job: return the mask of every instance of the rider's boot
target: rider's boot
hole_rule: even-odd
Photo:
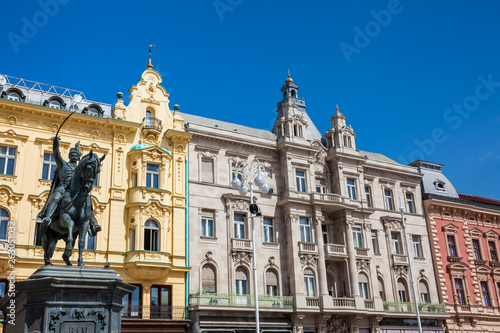
[[[50,217],[46,217],[42,219],[42,235],[44,235],[48,228],[51,223],[52,222]]]
[[[91,217],[90,220],[89,231],[91,236],[96,236],[98,232],[102,230],[100,225],[96,223],[96,222],[95,218]]]

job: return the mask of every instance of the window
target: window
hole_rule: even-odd
[[[354,246],[356,248],[363,248],[363,245],[361,228],[357,227],[353,227],[352,230],[353,234]]]
[[[231,180],[230,178],[231,183],[232,181],[235,177],[239,179],[241,183],[242,181],[243,183],[243,177],[241,173],[237,171],[234,164],[232,166]]]
[[[14,175],[14,168],[15,162],[16,148],[12,147],[2,146],[0,146],[0,174],[9,175]]]
[[[14,92],[10,92],[7,96],[7,99],[10,100],[16,101],[20,101],[20,98],[18,94]]]
[[[412,238],[413,247],[414,253],[414,257],[419,258],[423,258],[422,248],[421,241],[421,237],[419,236],[413,235]]]
[[[57,101],[53,100],[49,102],[49,107],[52,108],[57,109],[61,109],[61,104]]]
[[[407,302],[409,301],[408,296],[406,285],[405,281],[403,279],[399,279],[397,284],[398,286],[398,291],[399,301],[402,302]]]
[[[35,226],[34,241],[33,245],[34,244],[36,246],[42,246],[42,242],[41,238],[42,238],[41,232],[42,224],[41,220],[37,219]],[[0,215],[1,217],[1,212]]]
[[[95,250],[96,246],[96,240],[95,236],[91,236],[87,231],[85,238],[85,242],[84,247],[85,250]]]
[[[490,260],[493,261],[498,262],[497,252],[496,247],[495,241],[488,241],[488,247],[490,255]]]
[[[151,289],[151,297],[150,318],[171,318],[171,311],[170,307],[171,301],[171,286],[152,286]]]
[[[305,297],[314,297],[316,296],[315,291],[315,279],[313,271],[310,269],[306,269],[304,272]]]
[[[378,244],[378,240],[377,233],[373,233],[375,234],[372,234],[372,245],[374,254],[380,254],[380,252]]]
[[[454,257],[458,257],[458,254],[456,246],[455,237],[456,236],[451,235],[447,235],[448,251],[449,256]]]
[[[311,242],[310,226],[309,219],[306,217],[300,217],[300,233],[301,241],[304,242]]]
[[[350,199],[355,200],[357,199],[356,194],[356,186],[355,179],[351,178],[347,178],[347,187],[348,195]]]
[[[137,173],[135,172],[133,173],[132,174],[132,187],[137,187]]]
[[[247,276],[247,272],[244,268],[240,267],[239,266],[236,270],[236,294],[243,295],[248,293],[247,286],[247,280],[248,280]]]
[[[368,283],[368,279],[366,275],[364,274],[359,274],[358,281],[359,291],[360,297],[362,297],[364,299],[370,299],[369,288]]]
[[[486,281],[481,281],[481,288],[483,296],[484,306],[488,306],[488,307],[492,306],[489,295],[489,290],[488,285]]]
[[[206,237],[214,237],[214,213],[210,211],[204,211],[202,212],[201,221],[201,230],[202,228],[201,236]]]
[[[159,228],[158,223],[153,220],[147,220],[145,224],[144,246],[144,250],[149,251],[159,251]]]
[[[124,305],[124,309],[121,312],[123,316],[130,317],[140,317],[142,314],[141,310],[140,312],[141,306],[142,294],[142,290],[141,286],[137,286],[133,293],[125,295],[122,300],[122,304]]]
[[[316,192],[319,193],[326,193],[325,179],[320,178],[316,178]]]
[[[387,210],[394,210],[393,200],[392,195],[392,191],[387,189],[385,190],[384,191],[385,205]]]
[[[88,111],[88,114],[94,116],[98,116],[99,114],[98,110],[94,108],[90,108]]]
[[[201,161],[202,165],[201,172],[202,170],[201,181],[203,182],[210,183],[214,183],[214,160],[212,159],[206,158],[202,158]]]
[[[415,213],[415,210],[413,196],[411,193],[406,193],[406,200],[407,208],[407,212],[413,214]]]
[[[147,163],[146,180],[146,187],[153,188],[159,188],[159,170],[160,168],[158,164]]]
[[[267,243],[275,243],[273,219],[265,217],[263,220],[264,228],[263,226],[264,232],[264,242]]]
[[[3,240],[7,240],[7,232],[10,216],[7,210],[0,208],[0,239]]]
[[[147,128],[153,127],[152,126],[152,122],[153,124],[152,117],[153,119],[151,110],[146,110],[144,122],[144,126]]]
[[[205,264],[202,268],[202,291],[205,292],[212,293],[216,293],[216,271],[214,266],[209,264]]]
[[[99,177],[100,173],[96,173],[98,174],[95,174],[95,177],[94,181],[93,186],[99,186]]]
[[[328,226],[326,225],[322,225],[321,228],[322,228],[323,242],[325,244],[329,244],[329,243]]]
[[[385,292],[384,282],[383,281],[381,277],[378,277],[379,295],[381,297],[382,301],[386,301]]]
[[[300,192],[306,192],[306,185],[305,172],[303,171],[296,170],[296,181],[297,191]]]
[[[266,272],[266,295],[269,296],[279,296],[278,283],[278,277],[275,271],[270,269],[269,268]]]
[[[466,304],[465,292],[464,291],[462,279],[456,278],[454,280],[455,283],[456,297],[459,304]]]
[[[480,240],[478,239],[472,239],[472,242],[474,254],[474,259],[478,260],[482,260],[482,257],[480,247]]]
[[[42,178],[43,179],[50,180],[54,179],[54,172],[57,168],[56,159],[55,159],[53,154],[49,153],[44,153],[43,156]]]
[[[428,287],[425,281],[421,280],[419,283],[420,299],[422,303],[431,303],[429,294]]]
[[[371,188],[369,186],[365,186],[365,193],[367,204],[367,205],[369,208],[373,207],[371,196]]]
[[[294,128],[294,136],[301,137],[302,137],[302,127],[299,125],[294,125],[293,130]]]
[[[234,238],[244,239],[245,237],[245,215],[243,214],[234,214]]]
[[[391,238],[393,254],[402,254],[401,247],[401,243],[400,234],[396,232],[391,234]]]
[[[130,229],[130,251],[135,251],[135,243],[136,233],[136,229]]]

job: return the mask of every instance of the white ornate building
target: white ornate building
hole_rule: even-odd
[[[444,308],[439,301],[420,192],[420,175],[414,167],[404,166],[380,154],[356,150],[355,134],[352,127],[346,125],[346,118],[336,106],[330,130],[322,136],[306,113],[305,100],[298,97],[298,87],[289,76],[281,90],[284,97],[277,107],[277,118],[272,132],[183,113],[186,124],[193,137],[189,145],[189,192],[190,258],[189,299],[193,332],[227,331],[232,332],[249,332],[255,329],[253,294],[259,295],[261,329],[266,332],[417,332],[417,324],[408,261],[412,261],[415,284],[425,332],[443,332]],[[247,216],[250,199],[230,187],[236,162],[251,163],[256,157],[270,174],[266,180],[271,186],[269,194],[255,193],[261,214],[255,218],[258,291],[253,289],[251,223]],[[409,254],[405,246],[399,207],[400,196],[405,207]]]

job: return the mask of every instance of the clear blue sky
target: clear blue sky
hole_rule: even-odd
[[[373,1],[262,1],[258,0],[132,1],[95,1],[59,0],[57,8],[52,0],[40,1],[7,2],[2,5],[0,73],[80,90],[90,99],[113,104],[118,91],[126,92],[136,82],[147,64],[147,46],[151,41],[157,45],[153,51],[153,65],[163,75],[165,88],[171,93],[171,102],[179,104],[184,112],[270,130],[276,116],[276,104],[281,98],[280,90],[289,67],[293,78],[300,87],[299,96],[305,98],[309,114],[322,133],[332,126],[329,120],[337,103],[357,134],[358,149],[382,153],[403,164],[417,158],[444,164],[444,172],[461,193],[500,199],[500,130],[500,3],[496,1]]]

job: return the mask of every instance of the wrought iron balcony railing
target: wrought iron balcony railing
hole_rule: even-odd
[[[247,294],[243,295],[237,294],[209,293],[201,293],[191,294],[189,297],[189,305],[192,306],[200,305],[205,306],[217,306],[240,307],[255,307],[254,295]],[[293,308],[293,296],[273,296],[259,295],[258,299],[260,308]]]
[[[411,302],[395,302],[383,301],[384,311],[389,312],[402,312],[409,313],[416,312],[415,308],[415,304]],[[429,303],[418,303],[420,313],[446,314],[446,308],[445,304]]]
[[[153,117],[144,117],[142,121],[142,128],[145,129],[153,129],[158,131],[161,132],[163,127],[162,122],[160,119]]]
[[[126,306],[122,309],[121,314],[122,318],[154,319],[179,320],[188,320],[188,313],[186,307],[179,306],[151,305],[143,305],[139,306],[133,305],[131,306]]]

